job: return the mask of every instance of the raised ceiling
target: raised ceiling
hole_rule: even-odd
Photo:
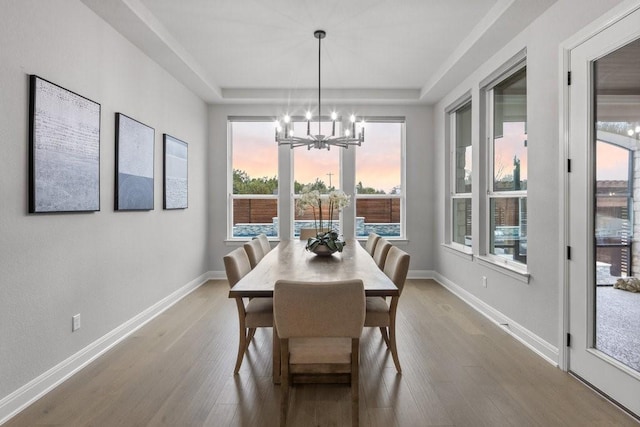
[[[335,102],[432,103],[438,100],[465,76],[503,46],[552,4],[554,0],[271,0],[81,0],[144,52],[206,101],[212,103],[271,102],[311,101],[317,94],[317,40],[312,36],[315,29],[323,29],[328,33],[322,44],[322,64],[323,98]]]

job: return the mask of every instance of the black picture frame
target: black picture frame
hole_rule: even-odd
[[[100,121],[101,107],[98,103],[35,75],[29,75],[30,96],[29,105],[29,194],[28,209],[29,213],[45,213],[94,212],[100,210]]]
[[[163,134],[164,167],[163,168],[163,208],[167,210],[188,208],[188,144],[167,134]]]
[[[155,134],[154,129],[122,113],[115,113],[115,192],[114,203],[116,211],[148,211],[154,209],[154,168]]]

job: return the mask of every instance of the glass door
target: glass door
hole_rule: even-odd
[[[640,415],[640,13],[636,11],[572,50],[570,54],[572,79],[570,88],[569,151],[573,169],[569,176],[569,238],[572,254],[569,264],[569,295],[571,344],[569,350],[569,369],[574,373],[634,413]]]

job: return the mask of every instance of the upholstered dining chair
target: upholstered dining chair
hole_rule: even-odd
[[[245,305],[243,298],[235,298],[237,306],[239,319],[239,344],[236,364],[234,370],[234,374],[238,373],[243,360],[243,357],[258,327],[273,327],[273,298],[253,298]],[[231,252],[223,258],[226,274],[230,287],[232,287],[252,269],[246,252],[244,248],[240,247]]]
[[[398,289],[400,295],[392,297],[389,305],[384,297],[366,297],[366,310],[365,327],[378,327],[387,346],[391,352],[396,369],[398,373],[402,372],[399,360],[396,339],[396,316],[399,299],[402,292],[409,268],[410,258],[410,254],[394,246],[389,249],[384,266],[384,273],[391,279]]]
[[[365,294],[362,280],[357,280],[329,282],[312,282],[276,281],[274,288],[274,320],[280,341],[281,353],[281,382],[280,425],[285,427],[289,404],[289,389],[292,382],[349,382],[351,387],[351,404],[352,426],[359,426],[359,345],[365,317]]]
[[[265,254],[262,248],[262,245],[260,241],[255,239],[244,244],[244,248],[249,259],[250,265],[252,270],[258,264]]]
[[[376,233],[372,232],[369,235],[365,245],[366,252],[367,251],[372,257],[374,254],[375,247],[379,240],[381,236]]]
[[[300,240],[307,240],[310,238],[315,238],[317,234],[315,228],[301,228],[300,231],[300,237],[299,235]]]
[[[373,253],[373,258],[375,262],[381,270],[384,270],[384,266],[387,255],[389,251],[392,246],[392,244],[384,238],[382,237],[378,239],[378,240]]]
[[[267,237],[264,233],[257,235],[253,238],[256,239],[260,242],[262,249],[264,255],[265,255],[271,251],[271,246]]]

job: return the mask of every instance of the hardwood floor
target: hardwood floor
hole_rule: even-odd
[[[399,376],[377,328],[366,328],[361,340],[360,419],[363,426],[637,426],[635,421],[573,378],[547,363],[436,283],[429,280],[408,280],[398,308],[398,345],[403,374]],[[6,427],[43,425],[78,426],[278,426],[279,386],[273,385],[271,375],[271,329],[259,328],[237,376],[233,375],[238,335],[236,304],[227,297],[227,281],[211,281],[204,285],[113,349],[8,422]],[[295,385],[292,390],[289,418],[292,426],[350,426],[349,387],[340,385]]]

